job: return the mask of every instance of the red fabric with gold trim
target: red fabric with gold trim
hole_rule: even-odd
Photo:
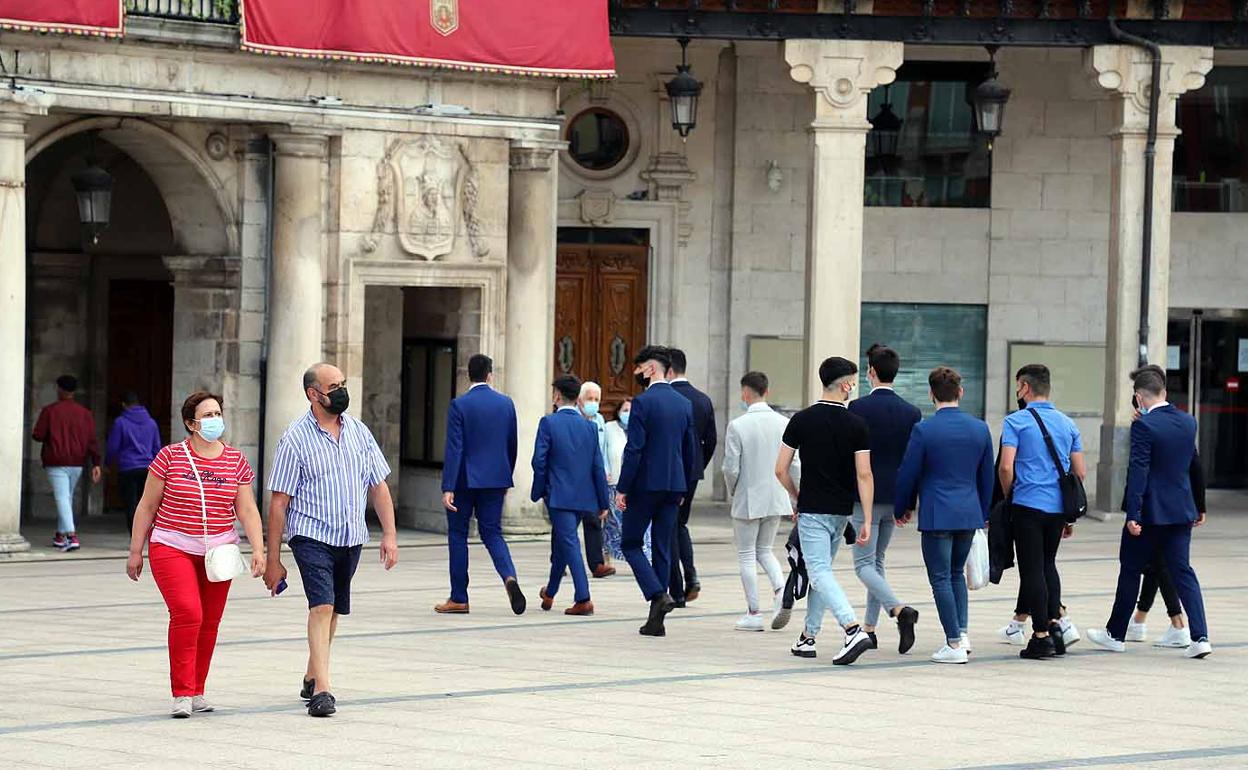
[[[246,0],[242,1],[243,49],[278,55],[400,63],[480,71],[560,77],[602,78],[614,76],[614,58],[610,43],[607,0],[343,0]]]
[[[45,32],[54,32],[115,37],[123,34],[123,0],[0,0],[0,28]]]

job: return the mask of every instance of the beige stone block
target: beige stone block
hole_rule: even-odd
[[[896,243],[894,239],[886,236],[876,236],[870,237],[864,236],[863,273],[870,272],[891,273],[895,271],[895,265]]]
[[[1017,209],[1022,210],[1037,209],[1041,207],[1044,176],[1037,174],[1008,173],[995,173],[991,180],[992,207],[1000,209]]]
[[[1068,237],[1072,239],[1091,240],[1104,240],[1108,238],[1109,228],[1109,215],[1103,212],[1081,211],[1070,211],[1068,217]]]
[[[1042,208],[1048,210],[1075,211],[1086,211],[1091,207],[1094,187],[1092,174],[1072,173],[1063,174],[1044,174],[1043,182]]]
[[[902,239],[898,238],[895,245],[895,268],[898,273],[924,273],[937,274],[941,272],[941,242],[935,238],[919,239],[910,238]]]
[[[1055,239],[1064,238],[1067,234],[1067,211],[1012,211],[1010,215],[1010,237],[1022,239]]]
[[[944,273],[968,276],[986,276],[988,272],[990,242],[986,237],[945,239],[942,243],[942,268]]]
[[[1072,138],[1070,144],[1070,168],[1078,173],[1109,174],[1111,162],[1110,144],[1107,138],[1099,136],[1091,138]]]
[[[1091,249],[1091,242],[1065,239],[1043,241],[1041,251],[1041,276],[1091,276],[1093,272]]]
[[[1086,137],[1097,135],[1095,106],[1087,102],[1067,101],[1051,101],[1045,105],[1045,133],[1049,136]]]
[[[993,274],[1010,276],[1021,275],[1039,275],[1042,256],[1042,242],[1038,239],[1011,239],[992,242],[991,265]]]

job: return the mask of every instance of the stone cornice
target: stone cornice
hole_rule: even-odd
[[[210,289],[234,289],[239,287],[242,267],[241,257],[192,255],[162,256],[162,261],[173,277],[176,286]]]

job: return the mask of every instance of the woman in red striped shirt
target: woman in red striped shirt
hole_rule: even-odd
[[[254,475],[243,453],[219,440],[225,429],[221,397],[200,390],[187,398],[180,411],[189,438],[162,448],[150,465],[144,492],[135,514],[127,573],[136,582],[143,570],[143,546],[150,539],[148,550],[153,577],[167,604],[170,616],[168,638],[174,718],[186,718],[193,712],[210,712],[214,709],[204,698],[205,683],[231,581],[212,582],[207,577],[204,555],[208,549],[239,542],[233,521],[240,520],[252,549],[251,573],[254,578],[262,574],[266,563],[260,518],[252,487]]]

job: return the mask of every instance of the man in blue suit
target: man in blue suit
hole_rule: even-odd
[[[993,489],[993,443],[986,423],[960,410],[959,403],[964,394],[959,373],[949,367],[938,367],[929,374],[929,386],[936,413],[914,427],[896,480],[894,517],[898,526],[903,526],[912,519],[916,495],[919,502],[918,524],[923,558],[947,643],[930,658],[937,663],[964,664],[968,662],[968,596],[964,570],[975,532],[986,526]]]
[[[467,542],[470,519],[476,515],[480,536],[506,589],[513,612],[518,615],[524,613],[526,601],[516,579],[516,571],[501,529],[501,515],[506,491],[514,485],[512,476],[517,456],[517,420],[514,405],[509,397],[493,390],[492,359],[478,353],[469,359],[468,372],[472,383],[468,392],[452,401],[448,419],[442,480],[443,504],[447,512],[451,594],[447,601],[434,607],[437,613],[468,613],[468,553]]]
[[[689,400],[693,408],[694,422],[698,453],[695,464],[695,472],[684,498],[678,509],[678,517],[675,529],[676,542],[673,548],[671,577],[669,591],[677,607],[683,607],[687,601],[694,601],[701,592],[693,559],[693,548],[688,526],[692,503],[700,480],[704,478],[705,470],[713,458],[717,442],[717,432],[713,403],[707,395],[692,385],[686,376],[687,358],[682,350],[672,347],[669,351],[671,358],[670,383],[675,391]]]
[[[1124,507],[1126,522],[1120,542],[1120,569],[1115,600],[1106,629],[1089,630],[1089,639],[1101,648],[1117,652],[1125,651],[1124,639],[1140,586],[1141,575],[1156,549],[1160,548],[1189,620],[1192,642],[1185,651],[1188,658],[1204,658],[1213,651],[1209,642],[1203,600],[1197,576],[1190,564],[1191,529],[1204,523],[1206,512],[1198,510],[1193,498],[1192,475],[1199,461],[1196,451],[1196,420],[1167,403],[1164,372],[1158,366],[1148,366],[1131,373],[1142,416],[1131,425],[1130,458]]]
[[[542,609],[549,612],[565,571],[570,568],[575,589],[574,604],[564,612],[568,615],[593,615],[593,609],[585,566],[580,554],[577,526],[583,516],[593,515],[605,518],[609,505],[606,478],[596,425],[582,417],[577,405],[581,384],[575,376],[563,375],[553,383],[556,412],[543,417],[539,423],[532,462],[533,472],[532,501],[545,500],[553,531],[551,569],[548,584],[539,591]]]
[[[635,376],[645,392],[633,399],[627,439],[617,486],[617,505],[624,513],[621,547],[644,596],[650,603],[648,620],[639,630],[643,636],[665,636],[664,618],[675,606],[666,589],[671,573],[672,548],[679,505],[687,492],[689,479],[696,474],[697,448],[692,407],[689,401],[675,391],[666,380],[671,360],[666,348],[647,345],[634,358]],[[651,527],[652,562],[646,559],[642,546],[646,527]]]

